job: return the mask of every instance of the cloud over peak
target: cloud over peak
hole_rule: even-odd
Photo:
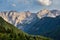
[[[39,3],[43,5],[47,6],[51,5],[52,1],[50,0],[38,0]]]

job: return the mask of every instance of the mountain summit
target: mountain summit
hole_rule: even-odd
[[[40,11],[37,13],[37,15],[40,19],[44,17],[51,17],[55,18],[56,16],[60,15],[60,11],[58,10],[52,10],[44,9]]]

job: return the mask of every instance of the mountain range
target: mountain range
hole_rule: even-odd
[[[44,17],[51,17],[55,18],[56,16],[60,15],[60,11],[58,10],[52,10],[42,9],[44,10],[40,10],[40,11],[36,13],[32,13],[28,11],[24,12],[20,12],[12,11],[6,12],[8,11],[2,12],[0,12],[0,16],[5,20],[10,23],[14,25],[20,29],[24,29],[24,25],[25,26],[36,21],[38,19],[40,19]]]
[[[40,11],[36,13],[32,13],[28,11],[24,12],[18,12],[14,11],[4,12],[0,12],[0,16],[6,21],[12,24],[18,28],[19,29],[24,30],[22,31],[29,33],[27,34],[40,35],[52,38],[55,40],[60,40],[59,36],[60,38],[60,10],[52,10],[42,9],[44,10],[40,10]]]
[[[53,39],[41,36],[35,35],[30,35],[26,33],[21,30],[20,30],[11,24],[7,22],[1,17],[0,18],[0,40],[53,40]]]

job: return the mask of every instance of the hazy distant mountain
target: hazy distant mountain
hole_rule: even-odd
[[[0,12],[0,16],[5,20],[10,23],[16,26],[20,29],[24,29],[24,27],[31,23],[34,23],[38,20],[36,19],[40,19],[44,17],[50,17],[54,18],[59,15],[60,15],[60,11],[58,10],[51,10],[43,9],[45,10],[40,10],[40,11],[36,13],[32,13],[28,11],[24,12],[18,12],[14,11],[4,12]]]

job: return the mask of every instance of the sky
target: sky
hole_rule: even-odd
[[[0,0],[0,11],[11,11],[12,10],[21,12],[24,11],[37,12],[43,9],[53,9],[51,10],[56,9],[60,9],[60,0]]]

